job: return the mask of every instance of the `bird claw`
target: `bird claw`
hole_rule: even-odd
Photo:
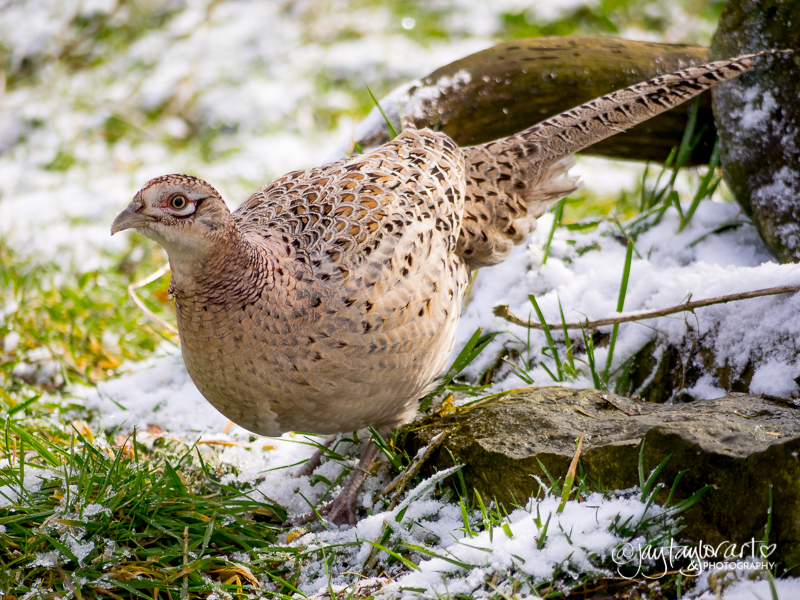
[[[373,442],[369,442],[363,453],[358,466],[351,474],[346,484],[336,499],[314,511],[299,515],[289,520],[286,524],[293,524],[297,525],[313,521],[320,515],[325,515],[328,521],[337,525],[356,525],[357,519],[355,508],[357,493],[364,481],[373,462],[379,450]],[[314,462],[314,456],[309,462]]]

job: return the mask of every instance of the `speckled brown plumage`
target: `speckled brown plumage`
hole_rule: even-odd
[[[173,285],[184,357],[193,379],[205,396],[222,400],[220,409],[236,422],[257,433],[274,436],[289,430],[335,433],[373,426],[385,431],[412,417],[416,400],[442,368],[452,340],[468,271],[455,252],[464,193],[463,157],[450,139],[427,131],[409,131],[374,152],[315,169],[287,174],[253,195],[231,217],[225,248],[246,247],[254,249],[253,266],[243,278],[228,255],[220,262],[221,273],[236,273],[237,279],[221,297],[219,280],[207,287]]]
[[[149,181],[115,222],[112,231],[133,227],[164,245],[169,255],[182,351],[189,374],[205,397],[232,420],[256,434],[275,435],[292,430],[331,434],[373,426],[383,433],[413,417],[417,402],[443,368],[451,348],[470,269],[503,261],[514,244],[522,243],[548,205],[577,188],[574,179],[562,177],[571,164],[571,154],[592,143],[662,112],[718,82],[748,69],[753,60],[746,57],[682,71],[606,96],[542,123],[515,136],[480,146],[460,149],[445,134],[408,128],[392,141],[368,153],[309,170],[289,173],[259,190],[231,214],[212,186],[187,175],[169,175]],[[340,519],[353,521],[352,511]]]

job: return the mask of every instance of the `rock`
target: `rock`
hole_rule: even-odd
[[[487,402],[446,417],[429,417],[406,428],[405,449],[412,456],[444,428],[453,430],[444,445],[464,468],[467,489],[476,488],[484,498],[494,498],[508,508],[541,491],[535,477],[548,481],[539,461],[553,477],[563,478],[574,454],[578,435],[585,434],[580,463],[590,480],[610,491],[639,485],[638,462],[642,441],[644,473],[648,474],[668,455],[672,456],[657,480],[665,484],[656,500],[663,503],[678,473],[687,469],[673,495],[673,502],[685,499],[706,485],[714,486],[701,501],[682,514],[686,528],[681,535],[696,543],[701,540],[713,544],[728,542],[740,543],[763,539],[769,504],[769,488],[772,484],[773,514],[770,542],[779,544],[771,558],[800,574],[800,553],[800,408],[754,395],[732,394],[723,398],[672,405],[647,403],[593,390],[550,387],[526,390]],[[442,448],[431,456],[427,469],[438,470],[453,466],[450,454]]]
[[[714,114],[722,144],[721,162],[725,180],[738,202],[752,218],[770,252],[782,262],[800,262],[800,256],[800,120],[800,55],[764,57],[755,68],[734,81],[721,86],[712,91]],[[714,60],[767,49],[800,49],[800,0],[729,0],[725,6],[710,51],[710,58]]]

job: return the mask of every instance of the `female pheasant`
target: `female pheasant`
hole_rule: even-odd
[[[232,214],[212,185],[189,175],[167,175],[150,180],[112,224],[112,234],[131,227],[162,245],[168,253],[183,357],[189,374],[203,395],[228,418],[254,433],[272,436],[295,430],[329,435],[373,426],[382,434],[414,417],[418,401],[443,369],[452,345],[470,269],[501,263],[515,244],[521,244],[549,205],[578,188],[577,180],[565,176],[574,152],[663,112],[720,82],[750,69],[756,54],[679,71],[606,95],[507,138],[479,146],[460,148],[443,133],[407,128],[392,141],[372,151],[309,170],[292,172],[258,190]],[[378,449],[371,443],[339,497],[326,510],[332,522],[355,524],[355,496]]]

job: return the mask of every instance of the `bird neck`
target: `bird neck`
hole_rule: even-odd
[[[246,302],[252,302],[263,290],[269,275],[274,269],[272,263],[238,228],[232,220],[225,228],[215,233],[203,251],[181,252],[170,252],[169,256],[172,273],[170,288],[170,295],[180,301],[189,301],[210,304],[224,304]]]

